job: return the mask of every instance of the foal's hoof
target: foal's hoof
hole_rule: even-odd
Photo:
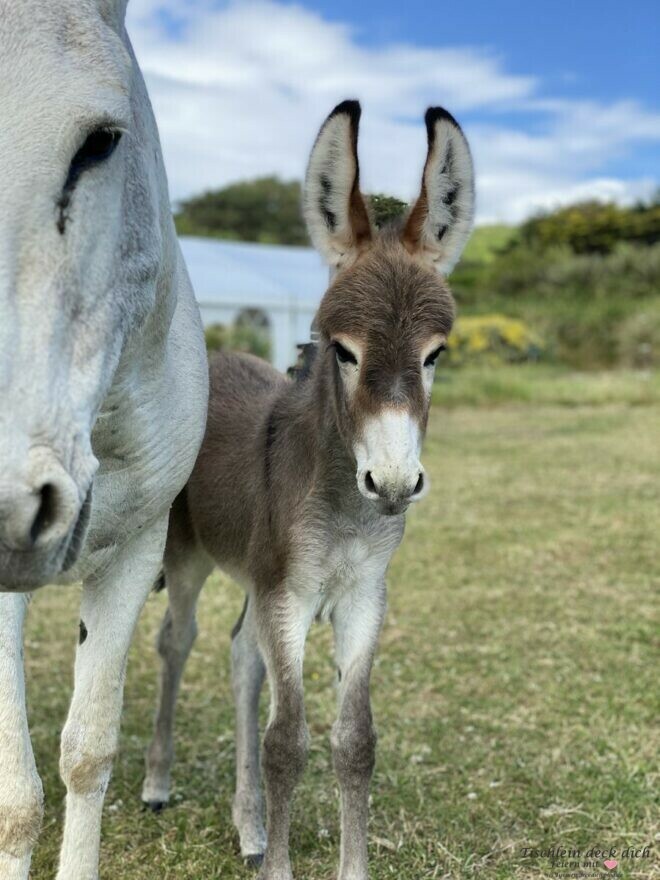
[[[144,810],[148,810],[154,813],[160,813],[167,805],[167,801],[153,800],[143,801],[142,802]]]
[[[263,852],[258,854],[251,854],[244,857],[244,862],[246,867],[253,869],[258,869],[262,865],[264,858]]]

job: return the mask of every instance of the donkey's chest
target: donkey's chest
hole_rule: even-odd
[[[295,592],[302,596],[306,596],[316,604],[316,616],[327,618],[338,601],[347,594],[360,592],[381,584],[385,577],[389,562],[401,539],[403,528],[403,520],[384,520],[380,519],[363,523],[335,523],[330,527],[308,527],[296,546],[289,581]]]

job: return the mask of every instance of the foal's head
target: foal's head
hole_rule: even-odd
[[[427,110],[428,153],[419,198],[404,222],[375,230],[359,187],[357,145],[360,105],[350,100],[335,108],[322,127],[312,152],[305,183],[304,210],[311,238],[334,271],[332,282],[322,301],[317,321],[325,367],[331,374],[335,410],[343,439],[356,458],[358,490],[384,514],[397,514],[424,495],[429,484],[420,461],[421,444],[426,427],[436,361],[445,346],[454,320],[454,301],[444,279],[458,259],[471,231],[474,201],[473,170],[468,144],[456,120],[438,107]]]

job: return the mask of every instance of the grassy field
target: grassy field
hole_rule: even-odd
[[[569,877],[571,870],[523,854],[523,847],[618,848],[620,877],[659,878],[657,806],[657,655],[653,653],[654,615],[660,571],[660,409],[657,379],[630,374],[613,377],[560,375],[542,370],[458,375],[438,385],[425,458],[434,485],[428,499],[410,514],[406,537],[390,571],[390,607],[374,677],[374,709],[380,736],[370,829],[372,880],[480,877],[495,880]],[[121,749],[105,806],[101,877],[122,880],[236,880],[253,875],[239,863],[230,815],[233,769],[232,710],[229,679],[229,632],[242,604],[240,590],[217,576],[209,583],[200,607],[201,634],[190,661],[180,703],[173,805],[159,816],[142,813],[139,801],[143,752],[149,736],[156,691],[155,633],[165,608],[165,595],[152,596],[141,620],[129,666]],[[59,731],[66,715],[77,629],[77,589],[47,589],[36,598],[28,623],[26,653],[31,724],[48,803],[44,831],[33,861],[35,880],[53,878],[61,827],[62,786],[57,775]],[[296,800],[291,843],[297,880],[335,878],[338,847],[337,791],[332,773],[328,737],[334,705],[330,632],[318,627],[311,634],[306,666],[308,719],[313,739],[308,770]],[[621,849],[656,844],[649,859],[622,859]],[[600,858],[583,876],[608,876]]]
[[[578,372],[557,365],[521,364],[497,368],[486,366],[444,370],[440,374],[434,386],[433,401],[435,407],[496,407],[504,405],[545,405],[576,408],[586,406],[619,405],[634,406],[660,404],[660,372],[626,370],[593,372]]]

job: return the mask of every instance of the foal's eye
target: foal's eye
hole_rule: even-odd
[[[69,170],[65,188],[70,188],[75,184],[78,178],[85,170],[110,158],[121,138],[121,131],[107,128],[100,128],[91,132],[73,158]]]
[[[357,359],[349,350],[336,341],[332,344],[334,344],[337,359],[341,364],[349,363],[357,366]]]
[[[447,346],[443,343],[431,352],[427,357],[424,362],[424,367],[429,367],[434,366],[441,352],[445,351]]]

